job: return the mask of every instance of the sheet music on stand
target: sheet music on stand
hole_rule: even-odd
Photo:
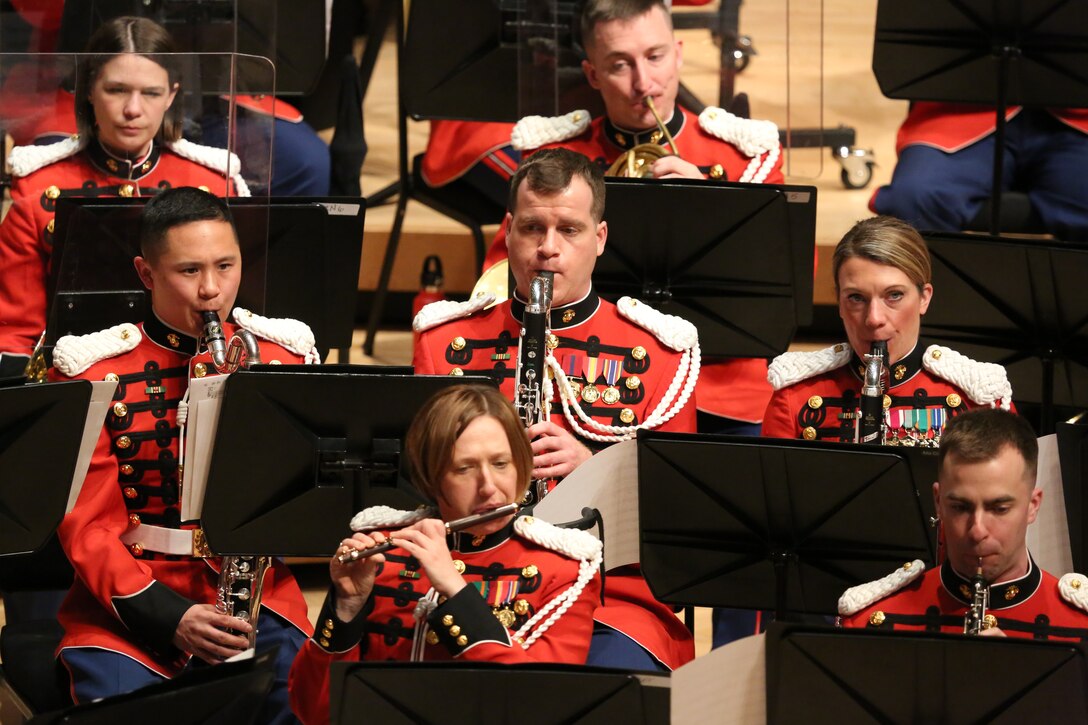
[[[1028,527],[1026,537],[1028,549],[1036,563],[1043,569],[1059,576],[1063,573],[1075,571],[1073,558],[1061,467],[1059,458],[1057,435],[1053,434],[1038,438],[1039,450],[1036,485],[1043,491],[1043,499],[1035,522]]]
[[[222,401],[222,397],[229,374],[202,378],[195,378],[190,381],[188,407],[184,445],[185,450],[183,463],[181,521],[190,521],[199,519],[202,513],[203,503]]]
[[[118,384],[111,381],[91,381],[92,393],[81,438],[81,442],[65,513],[71,512],[79,496],[107,414]]]

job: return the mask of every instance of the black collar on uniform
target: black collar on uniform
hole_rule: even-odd
[[[151,311],[144,322],[144,333],[155,343],[165,348],[190,356],[196,355],[199,349],[199,340],[195,338],[168,326]]]
[[[991,585],[989,597],[989,609],[1000,610],[1015,606],[1025,601],[1037,591],[1042,582],[1041,571],[1029,554],[1029,570],[1022,578]],[[952,568],[951,564],[946,560],[941,569],[941,579],[943,587],[958,601],[970,607],[973,600],[973,586],[970,579],[962,576]]]
[[[86,151],[88,157],[95,166],[106,174],[124,179],[137,180],[146,176],[157,166],[161,153],[160,145],[153,141],[151,151],[145,159],[135,161],[119,158],[107,152],[97,140],[93,139],[87,146]]]
[[[514,516],[510,521],[500,530],[480,538],[468,532],[455,532],[447,535],[447,543],[450,551],[456,551],[463,554],[484,551],[495,547],[512,537]]]
[[[605,137],[614,145],[626,150],[643,143],[657,143],[663,145],[668,142],[656,127],[641,131],[631,131],[614,125],[607,117],[604,122]],[[680,134],[685,124],[685,116],[678,105],[674,105],[673,115],[664,125],[674,139]],[[656,133],[657,139],[653,138]]]
[[[912,351],[903,358],[891,365],[888,372],[889,378],[889,387],[894,388],[910,380],[921,371],[923,357],[926,346],[919,340]],[[850,367],[856,378],[860,381],[864,381],[865,364],[855,351],[851,358]]]
[[[590,319],[596,312],[600,305],[600,298],[592,287],[590,291],[583,299],[571,304],[561,307],[552,307],[550,315],[550,329],[555,331],[573,327]],[[515,294],[511,301],[511,313],[515,320],[520,321],[524,318],[526,303]]]

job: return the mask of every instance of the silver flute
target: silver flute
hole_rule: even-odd
[[[447,534],[457,532],[488,521],[517,513],[521,506],[516,503],[510,503],[488,511],[454,520],[444,524]],[[388,551],[399,546],[392,537],[385,542],[363,550],[354,549],[350,552],[338,555],[337,559],[341,564],[346,564]]]

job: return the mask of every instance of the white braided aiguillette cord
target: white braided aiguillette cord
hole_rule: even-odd
[[[554,598],[522,626],[515,634],[515,639],[520,639],[542,618],[555,608],[555,612],[522,643],[523,649],[527,649],[536,641],[556,622],[560,619],[579,597],[588,583],[597,574],[603,555],[599,549],[597,554],[591,559],[587,560],[583,559],[579,563],[579,574],[575,582],[566,590]]]

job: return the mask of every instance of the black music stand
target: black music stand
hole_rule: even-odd
[[[550,725],[554,723],[625,723],[651,725],[669,720],[669,676],[655,673],[634,673],[569,665],[502,665],[491,663],[336,663],[332,665],[330,695],[332,724],[372,721],[390,725],[470,725],[517,722],[521,725]]]
[[[277,648],[258,653],[251,659],[191,669],[170,680],[129,693],[70,708],[65,710],[37,715],[29,721],[29,725],[113,725],[124,722],[148,722],[150,717],[158,725],[189,725],[194,722],[212,725],[239,725],[255,722],[263,704],[275,681],[275,657]]]
[[[849,587],[884,576],[907,560],[921,559],[929,564],[935,560],[934,544],[921,498],[932,498],[928,484],[922,492],[907,459],[891,448],[864,449],[851,445],[802,441],[769,441],[742,437],[638,432],[640,551],[641,568],[656,598],[670,604],[776,610],[777,620],[787,613],[834,614],[839,596]]]
[[[273,373],[238,371],[227,381],[210,465],[201,521],[209,546],[218,555],[327,556],[355,513],[373,504],[411,510],[424,501],[401,474],[402,442],[413,416],[433,394],[449,386],[470,383],[495,386],[491,378],[399,375],[352,375],[333,370],[326,373],[321,366],[304,373]]]
[[[593,276],[595,289],[611,298],[629,294],[697,325],[703,354],[724,356],[771,357],[786,351],[798,326],[811,323],[816,199],[816,187],[719,183],[685,180],[619,179],[606,179],[607,199],[605,217],[610,229],[604,254],[598,259]],[[663,210],[647,215],[646,209]]]
[[[1044,435],[1054,431],[1054,405],[1088,408],[1088,301],[1083,293],[1085,280],[1088,276],[1088,244],[1028,242],[974,235],[925,234],[932,260],[936,301],[922,319],[921,335],[945,342],[971,358],[1004,364],[1012,384],[1014,400],[1041,403],[1039,433]]]
[[[361,198],[311,197],[267,199],[231,198],[230,206],[243,251],[244,271],[237,304],[265,316],[299,318],[311,326],[320,350],[339,349],[344,360],[351,345],[365,207]],[[48,343],[65,334],[85,334],[122,321],[138,322],[146,318],[148,300],[131,261],[138,252],[139,217],[144,199],[60,199],[57,206],[53,261],[48,292],[50,314]]]
[[[67,506],[92,390],[91,384],[85,380],[43,385],[29,385],[0,389],[0,526],[0,568],[4,568],[4,556],[32,552],[40,549],[50,538],[63,517]]]
[[[772,623],[766,635],[766,695],[768,724],[811,722],[815,713],[833,714],[834,723],[936,723],[962,725],[978,723],[1083,722],[1088,718],[1088,695],[1084,686],[1088,673],[1083,647],[1070,642],[1043,642],[1024,639],[860,630],[839,630]]]
[[[1088,17],[1079,3],[1060,0],[883,0],[878,4],[872,68],[884,96],[897,99],[995,105],[996,130],[991,207],[990,232],[995,237],[999,232],[1006,107],[1010,105],[1088,107]]]
[[[1088,490],[1088,425],[1080,424],[1059,423],[1056,427],[1063,493],[1074,571],[1084,571],[1088,563],[1088,503],[1085,499],[1085,494]]]

